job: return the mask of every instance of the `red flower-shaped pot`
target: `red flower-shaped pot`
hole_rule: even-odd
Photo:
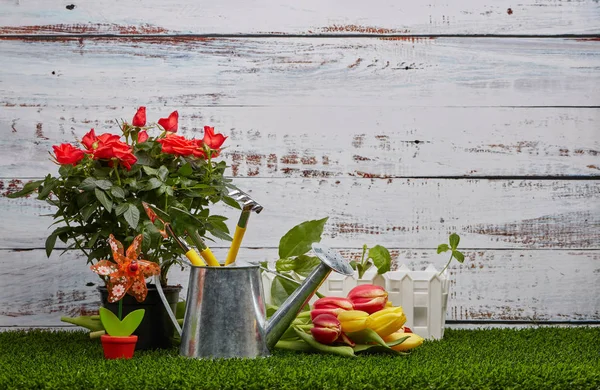
[[[103,347],[104,351],[104,355],[106,359],[120,359],[118,358],[130,359],[133,357],[136,343],[138,338],[139,337],[135,335],[123,337],[119,337],[106,335],[102,335],[101,340]]]

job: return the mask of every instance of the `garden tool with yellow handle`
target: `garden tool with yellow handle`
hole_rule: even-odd
[[[237,201],[242,205],[242,210],[236,227],[231,246],[226,259],[225,265],[229,265],[235,262],[248,222],[249,217],[252,212],[260,213],[264,208],[246,193],[240,190],[233,190],[228,195]]]
[[[187,257],[194,266],[204,266],[208,264],[210,266],[221,266],[210,249],[199,236],[197,233],[193,238],[201,252],[199,254],[175,233],[170,224],[162,220],[152,209],[148,203],[142,202],[144,208],[149,218],[153,222],[157,219],[163,224],[165,233],[172,237],[182,249]],[[202,259],[206,260],[206,264]]]

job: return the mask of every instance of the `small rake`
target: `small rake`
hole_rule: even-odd
[[[233,238],[231,246],[226,259],[225,266],[235,262],[248,222],[251,212],[256,212],[258,215],[264,208],[248,194],[240,190],[234,190],[227,194],[242,205],[242,209]]]

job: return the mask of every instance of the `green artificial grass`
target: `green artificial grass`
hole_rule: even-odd
[[[0,333],[0,389],[51,388],[119,389],[178,388],[239,389],[366,389],[401,388],[454,389],[466,388],[529,389],[600,389],[600,328],[529,328],[520,330],[508,329],[476,330],[447,330],[443,340],[427,342],[407,356],[377,355],[363,355],[353,358],[277,350],[268,358],[254,359],[198,360],[180,357],[176,348],[164,351],[137,351],[132,360],[105,360],[99,340],[90,340],[85,332],[16,331]]]

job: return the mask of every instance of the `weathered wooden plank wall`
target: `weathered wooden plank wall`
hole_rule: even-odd
[[[254,2],[227,1],[200,5],[190,0],[166,3],[100,0],[86,3],[47,1],[1,0],[0,11],[0,212],[3,216],[0,239],[0,326],[58,325],[59,315],[86,312],[98,305],[93,275],[75,253],[47,259],[43,249],[50,208],[32,199],[10,200],[4,196],[30,180],[56,170],[46,155],[54,143],[74,142],[93,126],[99,131],[112,129],[115,117],[129,119],[137,106],[146,105],[153,121],[177,108],[181,115],[181,133],[189,135],[210,124],[230,136],[224,156],[239,187],[247,189],[267,208],[252,223],[242,249],[247,260],[275,259],[278,238],[301,220],[330,216],[324,241],[355,256],[363,243],[387,245],[397,262],[418,268],[446,262],[432,250],[453,231],[460,233],[468,257],[464,265],[453,265],[449,320],[600,321],[600,141],[600,4],[596,1],[461,1],[435,2],[383,1],[367,6],[356,1]],[[175,272],[171,281],[186,283],[185,273]],[[215,243],[217,255],[226,253],[225,244]]]

